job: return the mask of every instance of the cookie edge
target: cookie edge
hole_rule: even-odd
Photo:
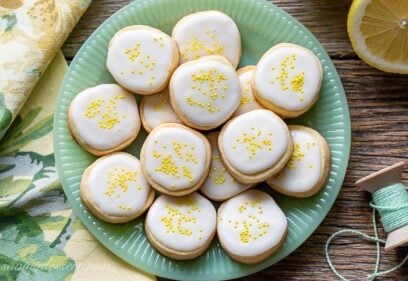
[[[298,125],[289,125],[289,130],[298,130],[306,132],[312,135],[317,141],[322,152],[320,158],[323,164],[321,167],[318,181],[314,187],[308,191],[304,192],[291,192],[287,191],[278,185],[274,184],[270,181],[271,178],[267,179],[266,182],[269,187],[278,192],[287,196],[299,198],[307,198],[313,196],[322,191],[328,180],[330,174],[331,168],[331,153],[330,148],[325,138],[317,131],[312,128],[304,126]]]

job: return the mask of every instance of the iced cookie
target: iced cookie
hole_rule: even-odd
[[[226,169],[222,162],[220,153],[218,147],[218,133],[212,133],[206,136],[210,143],[212,152],[211,153],[211,162],[210,171],[208,176],[203,185],[201,186],[200,191],[207,197],[215,201],[222,201],[227,199],[239,193],[244,191],[253,186],[253,184],[244,184],[239,182],[232,177]]]
[[[181,19],[173,28],[172,37],[177,43],[180,51],[180,62],[183,63],[192,60],[211,55],[221,55],[228,59],[235,69],[240,61],[241,53],[241,40],[238,28],[234,21],[227,15],[219,11],[210,10],[191,14]]]
[[[141,160],[143,172],[151,185],[160,192],[175,196],[183,196],[193,192],[201,186],[208,174],[210,164],[211,150],[209,142],[202,134],[182,125],[174,123],[165,123],[155,128],[148,136],[143,145],[141,152]]]
[[[70,131],[79,144],[91,153],[98,156],[106,154],[123,149],[131,143],[138,135],[140,128],[140,121],[137,103],[134,97],[130,92],[115,84],[104,84],[86,89],[78,94],[71,102],[68,113],[68,126]]]
[[[236,111],[234,112],[233,117],[237,116],[255,109],[261,109],[263,108],[256,100],[253,95],[251,84],[252,77],[255,70],[255,66],[247,66],[237,70],[237,73],[240,81],[241,89],[241,97],[240,104]]]
[[[166,34],[159,30],[154,28],[142,25],[134,25],[122,29],[116,33],[109,43],[106,66],[118,84],[133,92],[144,95],[156,93],[166,88],[170,77],[172,73],[179,63],[179,55],[177,46],[174,40]]]
[[[286,195],[296,197],[309,197],[317,193],[322,189],[326,182],[330,171],[330,164],[331,160],[329,147],[325,139],[317,132],[310,128],[294,125],[289,126],[294,144],[294,151],[289,161],[284,169],[277,175],[267,180],[268,185],[277,191]]]
[[[287,125],[275,114],[269,110],[261,109],[257,109],[234,118],[224,125],[219,136],[219,148],[222,158],[224,164],[233,177],[243,183],[258,183],[278,173],[285,165],[292,153],[293,149],[293,145]]]
[[[180,66],[174,73],[170,82],[170,101],[175,111],[181,120],[189,126],[197,129],[206,130],[212,129],[219,126],[229,119],[240,103],[241,96],[239,79],[234,69],[226,59],[220,56],[209,56],[197,60],[188,62]]]
[[[145,130],[149,132],[156,127],[163,123],[181,123],[181,121],[176,114],[173,109],[170,103],[168,89],[154,95],[144,96],[140,105],[140,114],[142,123]]]
[[[319,96],[323,75],[321,63],[314,53],[307,49],[298,45],[283,43],[273,47],[263,55],[257,65],[252,82],[252,87],[255,97],[259,103],[283,117],[293,118],[298,116],[310,109],[317,100]]]
[[[119,152],[101,157],[86,169],[82,177],[80,187],[80,195],[83,202],[92,213],[97,217],[102,220],[113,223],[124,223],[132,220],[138,217],[150,206],[154,199],[154,192],[149,185],[144,176],[141,170],[139,160],[130,154]]]
[[[230,199],[222,204],[219,208],[217,214],[217,234],[220,242],[223,248],[229,255],[233,259],[243,263],[250,264],[261,262],[273,254],[280,248],[287,236],[287,217],[269,194],[256,190],[248,190]]]
[[[211,202],[202,196],[196,193],[191,194],[183,197],[173,197],[165,195],[158,197],[149,210],[145,222],[145,230],[147,237],[154,248],[163,254],[177,260],[186,260],[195,258],[202,254],[209,246],[216,232],[216,211]]]

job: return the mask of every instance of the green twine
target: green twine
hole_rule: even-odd
[[[368,235],[360,231],[349,229],[341,230],[334,233],[327,241],[325,247],[325,251],[326,259],[333,273],[342,281],[350,281],[338,272],[332,262],[329,253],[329,248],[332,240],[336,237],[342,234],[347,233],[355,234],[360,236],[365,240],[376,243],[376,262],[374,272],[367,276],[367,280],[371,281],[376,279],[377,277],[386,275],[402,267],[408,260],[408,255],[404,258],[400,264],[388,270],[379,272],[380,262],[380,245],[386,242],[378,237],[378,229],[376,221],[376,209],[380,213],[381,219],[384,229],[387,233],[402,227],[408,225],[408,194],[406,186],[401,183],[388,186],[377,191],[373,195],[373,202],[370,202],[370,205],[373,209],[372,218],[374,230],[374,237]]]
[[[404,226],[408,225],[408,192],[406,191],[406,187],[402,183],[398,183],[378,190],[373,194],[373,203],[369,203],[371,207],[377,209],[378,213],[379,212],[384,229],[387,233],[391,232]]]

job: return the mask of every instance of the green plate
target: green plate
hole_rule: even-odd
[[[59,94],[54,123],[54,139],[56,162],[63,187],[69,201],[77,215],[92,234],[104,245],[114,253],[129,263],[145,271],[168,278],[190,280],[215,280],[236,278],[259,271],[275,263],[291,253],[309,237],[325,217],[335,200],[342,184],[347,166],[350,148],[350,122],[347,102],[343,88],[335,68],[326,52],[313,35],[295,19],[277,7],[265,1],[259,0],[141,0],[132,3],[120,10],[103,23],[90,37],[81,48],[71,64],[64,80]],[[102,83],[110,83],[114,81],[105,67],[108,42],[115,33],[125,26],[139,24],[149,25],[170,33],[175,23],[182,17],[193,12],[214,9],[223,11],[233,18],[241,31],[243,46],[243,55],[240,65],[256,64],[261,55],[273,45],[283,42],[290,42],[302,45],[313,51],[321,61],[324,71],[324,78],[320,100],[311,111],[291,123],[303,124],[314,128],[321,132],[330,144],[332,155],[332,167],[328,183],[324,190],[316,196],[308,199],[296,199],[273,194],[287,216],[289,224],[289,235],[282,249],[264,262],[250,266],[241,264],[230,259],[215,239],[209,250],[199,258],[191,261],[181,262],[170,259],[156,252],[150,245],[143,231],[143,218],[123,225],[107,224],[97,219],[88,212],[80,200],[79,193],[80,180],[84,170],[95,158],[82,149],[71,137],[68,130],[66,119],[68,107],[75,95],[84,89]],[[145,135],[142,135],[127,151],[137,156]]]

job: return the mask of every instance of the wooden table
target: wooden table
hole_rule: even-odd
[[[337,280],[325,261],[324,246],[329,236],[336,231],[345,228],[353,228],[372,235],[371,210],[368,204],[370,197],[353,185],[356,180],[381,168],[401,160],[408,160],[408,76],[391,75],[375,70],[359,60],[353,51],[349,42],[346,29],[346,19],[351,0],[274,0],[271,1],[294,16],[315,34],[331,56],[341,76],[348,98],[352,123],[352,146],[348,172],[341,192],[332,210],[318,229],[296,252],[277,264],[263,271],[239,280],[325,280]],[[375,245],[364,242],[357,238],[347,236],[335,241],[331,251],[335,263],[343,274],[353,280],[363,280],[366,275],[372,272],[375,259]],[[63,47],[64,56],[70,61],[87,38],[103,21],[120,8],[127,4],[130,0],[94,0],[90,7]],[[387,269],[397,264],[407,254],[407,248],[396,252],[387,253],[382,259],[382,268]],[[408,265],[396,272],[381,280],[408,280]],[[403,176],[408,180],[408,173]]]

